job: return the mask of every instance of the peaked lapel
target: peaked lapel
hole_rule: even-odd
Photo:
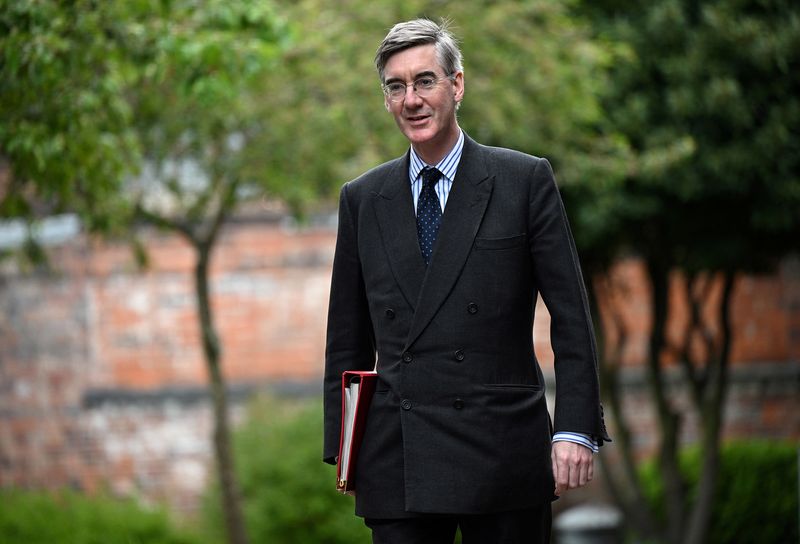
[[[479,145],[465,135],[463,152],[445,209],[433,253],[426,275],[417,238],[415,220],[410,221],[416,260],[423,269],[423,281],[415,307],[414,315],[405,346],[407,350],[430,322],[452,289],[465,263],[480,225],[490,197],[494,179],[490,178]],[[407,240],[402,240],[402,246],[411,245]],[[414,217],[412,204],[410,217]]]
[[[426,272],[426,267],[422,258],[418,240],[416,221],[408,172],[409,152],[405,157],[397,160],[394,167],[387,176],[379,192],[374,194],[373,205],[386,253],[396,282],[412,310],[416,311],[416,305]]]

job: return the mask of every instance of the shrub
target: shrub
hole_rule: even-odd
[[[798,542],[798,445],[765,441],[747,442],[733,442],[723,445],[709,535],[708,544],[739,544],[756,543],[761,544]],[[663,485],[655,463],[651,461],[642,466],[641,473],[647,495],[657,512],[663,513]],[[681,453],[681,469],[693,494],[699,479],[701,463],[701,453],[697,447],[690,447]]]
[[[242,492],[247,526],[251,542],[268,542],[278,544],[306,544],[316,542],[331,544],[354,544],[370,542],[370,533],[361,520],[354,516],[353,498],[339,494],[335,489],[335,467],[322,463],[322,411],[319,399],[312,401],[293,401],[259,398],[249,406],[247,419],[235,434],[236,467]],[[206,501],[206,518],[212,525],[209,532],[220,537],[223,533],[223,524],[220,510],[218,489],[212,489]]]
[[[0,491],[0,541],[7,544],[198,544],[197,540],[179,532],[173,528],[164,512],[144,510],[133,502],[100,497],[88,497],[75,492],[65,491],[54,493],[7,489]]]

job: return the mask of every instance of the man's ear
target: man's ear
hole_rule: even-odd
[[[454,96],[454,100],[459,103],[463,100],[464,92],[464,76],[463,72],[457,72],[454,77],[453,84]]]

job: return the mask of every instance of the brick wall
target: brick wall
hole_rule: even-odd
[[[137,271],[127,246],[76,238],[52,250],[53,273],[22,274],[7,265],[0,275],[0,486],[69,486],[90,490],[107,488],[116,493],[167,502],[181,510],[193,510],[207,481],[210,456],[210,408],[203,393],[206,376],[200,348],[192,280],[193,252],[180,238],[146,230],[142,234],[150,253],[150,267]],[[213,258],[212,281],[215,316],[224,347],[223,368],[235,394],[234,418],[239,420],[247,393],[268,384],[295,384],[296,391],[317,394],[322,367],[328,288],[335,233],[332,228],[293,229],[278,221],[247,220],[228,225]],[[800,364],[800,276],[797,263],[787,262],[775,277],[739,279],[734,304],[736,334],[734,380],[728,411],[727,434],[800,438]],[[625,312],[636,333],[629,338],[625,358],[630,368],[628,406],[643,450],[653,446],[644,388],[636,373],[646,347],[647,288],[638,262],[624,261],[616,272],[630,279]],[[540,304],[535,327],[537,352],[546,369],[553,364],[547,336],[549,318]]]
[[[8,267],[0,277],[0,485],[32,487],[65,485],[92,491],[105,487],[116,493],[169,502],[178,509],[193,509],[206,480],[210,454],[210,408],[204,395],[206,373],[200,346],[192,279],[193,252],[182,239],[152,231],[143,232],[151,261],[146,271],[136,269],[128,246],[75,239],[51,252],[52,273],[21,274]],[[335,235],[330,228],[295,230],[274,221],[231,224],[220,240],[212,271],[215,316],[223,346],[223,368],[232,384],[256,387],[275,380],[317,384],[321,372],[330,270]],[[241,411],[241,402],[234,403],[235,418]]]

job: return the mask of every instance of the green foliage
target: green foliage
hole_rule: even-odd
[[[455,32],[461,37],[466,60],[467,95],[460,115],[463,128],[480,140],[554,158],[562,183],[611,183],[620,177],[626,154],[624,142],[606,130],[598,97],[607,82],[604,70],[613,58],[605,44],[590,38],[590,28],[570,12],[571,2],[534,1],[497,3],[415,0],[393,6],[369,0],[273,2],[207,0],[76,2],[0,2],[3,102],[0,108],[0,152],[9,164],[14,189],[2,196],[4,216],[27,215],[32,205],[47,201],[46,209],[79,209],[100,228],[122,220],[127,199],[120,199],[124,179],[148,161],[147,182],[136,185],[145,201],[168,197],[196,216],[221,196],[208,194],[208,186],[233,180],[252,188],[237,190],[237,196],[282,199],[300,213],[320,197],[333,197],[342,182],[402,152],[408,146],[384,108],[372,56],[385,31],[397,21],[422,15],[452,18]],[[176,173],[185,160],[198,163],[194,183],[182,183]]]
[[[237,432],[234,440],[237,456],[237,469],[245,504],[245,514],[249,534],[252,542],[273,542],[277,544],[303,544],[314,542],[353,544],[370,541],[369,532],[361,520],[354,516],[354,506],[352,497],[340,495],[335,489],[335,468],[321,462],[322,419],[320,402],[258,399],[250,406],[247,419]],[[221,534],[222,528],[221,514],[218,508],[217,490],[213,490],[206,501],[207,519],[212,522],[211,534]]]
[[[649,345],[652,401],[659,412],[665,471],[676,453],[670,445],[681,432],[681,418],[666,396],[659,361],[667,349],[687,362],[687,385],[697,402],[692,403],[708,448],[713,448],[721,425],[730,352],[730,290],[726,290],[719,308],[699,287],[702,276],[724,278],[728,287],[740,272],[771,271],[782,257],[797,250],[800,233],[800,87],[800,4],[783,0],[658,0],[642,3],[634,0],[595,0],[582,2],[575,7],[592,21],[596,39],[609,43],[614,55],[603,105],[610,129],[626,141],[632,156],[620,184],[585,183],[563,186],[584,270],[593,279],[601,279],[618,255],[629,253],[643,258],[651,281],[653,329]],[[650,491],[671,506],[665,525],[672,541],[704,542],[706,501],[683,513],[678,505],[685,501],[678,481]],[[699,311],[692,311],[690,329],[681,341],[669,333],[672,299],[684,296]],[[642,503],[622,487],[619,496],[641,533],[651,530]],[[618,363],[613,356],[600,364],[611,403],[619,406]],[[728,507],[721,514],[732,528],[751,518]],[[704,355],[691,349],[700,332],[713,339]],[[671,271],[684,271],[688,280],[685,291],[669,281]],[[740,476],[733,471],[719,476],[725,486]],[[711,535],[728,535],[716,517]],[[753,485],[751,492],[765,503],[762,493]],[[727,312],[717,323],[711,315]],[[714,467],[702,477],[712,479]],[[615,337],[625,338],[624,326]],[[749,536],[747,542],[758,542],[762,539]],[[747,476],[761,476],[758,469]]]
[[[452,28],[461,41],[465,59],[466,96],[458,115],[462,128],[483,143],[510,147],[551,158],[558,168],[561,184],[586,183],[612,184],[620,178],[625,165],[626,145],[606,130],[599,97],[607,82],[605,70],[612,57],[604,43],[592,41],[587,23],[569,12],[570,2],[531,0],[520,2],[472,2],[417,0],[391,4],[369,0],[349,0],[333,3],[320,0],[281,2],[280,10],[290,22],[294,38],[282,64],[266,81],[274,122],[260,147],[262,153],[278,158],[269,160],[269,172],[302,203],[310,192],[329,196],[336,193],[342,182],[402,153],[408,145],[385,109],[373,60],[374,52],[387,30],[399,21],[421,16],[452,19]]]
[[[78,212],[90,229],[101,231],[123,231],[131,218],[134,192],[126,181],[146,164],[159,166],[164,161],[205,160],[196,166],[209,181],[236,170],[228,142],[233,134],[243,135],[254,126],[263,130],[266,118],[253,118],[250,106],[258,100],[251,93],[276,57],[286,35],[270,2],[206,0],[77,1],[73,2],[0,0],[0,162],[5,180],[0,195],[0,218],[19,217],[30,220],[61,211]],[[199,192],[196,185],[191,187],[193,196]]]
[[[221,222],[244,200],[261,196],[273,183],[262,156],[258,135],[270,130],[272,122],[271,100],[264,93],[264,80],[278,64],[278,57],[287,44],[288,34],[281,18],[274,12],[271,2],[206,0],[200,3],[188,1],[170,2],[160,17],[148,17],[138,22],[138,32],[129,44],[132,55],[139,59],[140,76],[136,90],[131,95],[135,129],[142,151],[145,168],[142,175],[129,185],[130,193],[143,217],[159,225],[172,227],[197,239],[211,240],[215,221]]]
[[[628,154],[627,146],[609,130],[600,101],[608,84],[607,68],[613,59],[612,50],[602,41],[592,39],[589,24],[570,9],[575,2],[568,0],[557,2],[542,0],[538,1],[492,3],[486,5],[469,2],[454,3],[442,12],[453,18],[458,33],[462,34],[466,68],[466,97],[460,112],[461,125],[482,143],[506,147],[549,158],[553,162],[561,187],[577,184],[613,184],[622,178]]]
[[[613,0],[583,3],[581,8],[592,16],[599,38],[614,43],[617,53],[604,106],[614,131],[625,137],[637,157],[630,164],[623,184],[609,188],[588,184],[566,190],[579,207],[575,229],[584,260],[594,265],[625,247],[667,267],[681,267],[689,271],[710,270],[759,270],[768,268],[787,252],[797,248],[800,229],[800,134],[795,128],[800,124],[800,4],[781,0],[714,0],[701,3],[687,0],[662,0],[654,2]],[[597,218],[597,202],[603,203],[604,216]],[[593,233],[582,226],[590,224],[601,228]]]
[[[291,41],[277,65],[262,82],[262,100],[257,104],[272,121],[269,126],[257,134],[251,165],[268,173],[267,197],[281,197],[300,215],[321,197],[333,200],[343,182],[384,161],[399,155],[407,145],[383,107],[383,97],[372,63],[372,55],[391,21],[391,10],[383,3],[364,0],[346,0],[334,3],[321,0],[280,1],[278,10],[289,24]]]
[[[798,444],[757,441],[753,442],[734,442],[723,445],[708,541],[709,544],[779,544],[798,541]],[[640,472],[645,491],[655,510],[663,515],[663,485],[655,461],[650,461],[642,465]],[[700,476],[701,452],[696,446],[683,451],[680,458],[681,470],[690,488],[690,497],[694,494]]]
[[[0,158],[9,171],[11,181],[0,196],[0,217],[27,217],[73,208],[86,212],[92,206],[93,214],[85,213],[90,225],[110,221],[114,214],[114,193],[119,187],[120,176],[128,169],[130,160],[136,156],[137,146],[130,127],[131,109],[123,94],[130,82],[125,69],[125,53],[115,31],[117,25],[107,4],[85,1],[72,2],[69,7],[56,0],[30,1],[0,0]]]
[[[0,491],[0,541],[7,544],[199,544],[200,540],[174,529],[163,512],[146,510],[129,501],[121,501],[109,498],[90,498],[77,493],[65,491],[55,494],[7,489]]]
[[[0,216],[11,217],[79,209],[90,226],[100,229],[122,222],[128,201],[120,198],[125,176],[140,170],[144,157],[156,168],[145,173],[159,182],[139,186],[141,198],[157,200],[166,194],[195,218],[223,197],[208,186],[237,180],[236,197],[284,199],[299,214],[320,197],[331,198],[342,182],[403,151],[407,145],[385,111],[372,62],[373,50],[392,23],[417,16],[449,17],[462,41],[466,64],[466,97],[459,114],[462,126],[480,141],[550,157],[555,164],[582,254],[589,268],[626,248],[643,253],[656,248],[671,262],[693,268],[767,265],[798,236],[798,132],[798,14],[795,2],[743,0],[697,3],[672,0],[646,3],[618,0],[587,3],[534,0],[496,3],[416,0],[390,5],[369,0],[272,2],[206,0],[77,2],[0,0],[0,156],[9,165],[10,189],[0,196]],[[198,161],[192,185],[176,179],[182,161]]]

